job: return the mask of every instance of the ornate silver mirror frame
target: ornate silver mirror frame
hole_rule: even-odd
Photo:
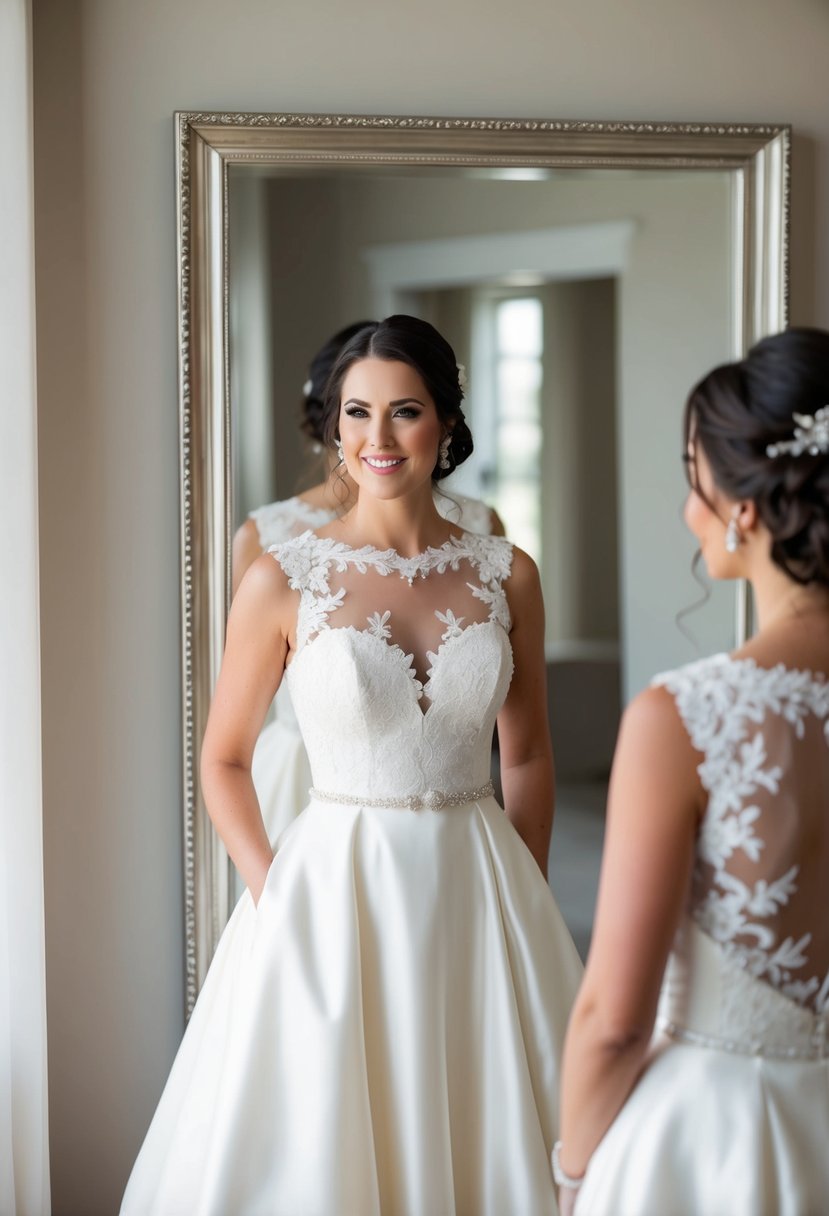
[[[230,409],[228,331],[228,167],[244,163],[290,166],[433,166],[729,170],[734,180],[735,326],[738,350],[787,324],[790,129],[783,125],[681,124],[410,117],[179,112],[175,115],[178,224],[178,313],[181,476],[184,875],[186,948],[186,1011],[189,1016],[231,907],[229,860],[205,812],[198,775],[201,740],[222,655],[230,582]],[[749,631],[750,607],[744,587],[737,597],[738,637]]]

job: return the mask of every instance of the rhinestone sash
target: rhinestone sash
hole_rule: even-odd
[[[826,1018],[816,1017],[812,1031],[802,1030],[794,1034],[789,1044],[767,1043],[762,1038],[734,1040],[720,1036],[697,1032],[663,1019],[657,1019],[657,1028],[676,1042],[715,1049],[735,1054],[759,1056],[772,1059],[794,1059],[817,1060],[829,1059],[829,1041]]]
[[[475,789],[452,792],[429,790],[420,795],[412,795],[395,798],[387,798],[342,794],[322,791],[312,787],[308,790],[310,797],[316,800],[353,806],[368,806],[386,809],[433,810],[465,805],[493,795],[494,788],[491,781]]]

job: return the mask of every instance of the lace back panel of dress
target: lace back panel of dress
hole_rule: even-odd
[[[698,770],[709,799],[698,837],[691,912],[701,929],[722,946],[731,959],[799,1004],[820,1012],[829,1008],[829,916],[827,912],[829,864],[829,684],[823,677],[781,666],[764,670],[751,661],[719,656],[658,678],[673,694],[694,746],[705,756]]]

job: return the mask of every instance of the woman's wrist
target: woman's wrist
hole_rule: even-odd
[[[577,1191],[581,1186],[584,1180],[584,1173],[577,1176],[568,1172],[562,1165],[561,1160],[562,1143],[559,1139],[554,1145],[551,1158],[554,1179],[558,1187],[573,1191]]]

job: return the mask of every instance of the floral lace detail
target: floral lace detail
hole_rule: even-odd
[[[735,959],[715,948],[698,926],[684,922],[680,926],[663,985],[657,1020],[658,1027],[677,1040],[725,1051],[768,1057],[818,1059],[829,1057],[827,1017],[806,1008],[789,993],[783,993],[768,983],[760,982]],[[712,993],[718,994],[714,1003],[709,999]]]
[[[269,549],[286,574],[291,588],[300,592],[301,597],[297,623],[297,651],[316,633],[328,627],[328,615],[343,604],[344,590],[331,593],[329,581],[332,570],[345,573],[350,566],[362,573],[372,570],[385,577],[396,572],[411,585],[416,578],[425,578],[432,572],[458,571],[465,560],[477,570],[481,585],[467,584],[474,596],[487,604],[490,620],[498,623],[508,632],[511,626],[508,603],[502,584],[511,572],[512,544],[503,538],[478,536],[468,533],[450,539],[439,547],[430,547],[423,553],[410,558],[403,557],[394,550],[379,550],[371,546],[356,548],[330,538],[319,538],[308,530],[299,536]],[[460,631],[460,619],[448,610],[446,615],[436,614],[454,637]],[[381,619],[377,613],[369,619],[369,631],[378,636],[391,616],[387,611]]]
[[[349,625],[339,627],[337,631],[329,631],[347,633],[358,639],[369,638],[382,643],[385,652],[392,658],[394,665],[406,675],[418,699],[423,694],[424,686],[417,676],[413,663],[413,654],[406,654],[400,646],[394,643],[388,644],[392,634],[385,624],[391,614],[387,612],[380,616],[379,612],[367,619],[370,626],[366,629],[360,629]],[[320,628],[328,630],[327,624],[323,624]]]
[[[377,629],[370,627],[363,631],[346,626],[355,634],[363,633],[383,643],[395,662],[408,676],[416,696],[419,699],[423,693],[424,685],[417,677],[414,667],[413,654],[405,654],[402,648],[396,644],[387,644],[391,634],[385,625],[385,621],[391,614],[384,613],[382,619],[377,612],[372,619],[376,618]]]
[[[723,960],[721,971],[721,1003],[719,1012],[720,1032],[727,1041],[735,1041],[754,1054],[813,1058],[825,1056],[825,1021],[805,1010],[806,999],[799,1000],[785,988],[752,982],[752,971],[729,966],[728,960]],[[794,1001],[795,1005],[781,1000],[780,992]]]
[[[770,714],[788,723],[797,739],[803,739],[808,718],[813,715],[823,724],[824,735],[829,743],[829,683],[813,673],[784,667],[761,668],[751,659],[735,660],[724,654],[657,677],[654,682],[671,692],[694,747],[704,755],[697,771],[710,799],[698,835],[691,913],[696,922],[746,974],[765,981],[801,1006],[816,999],[819,1010],[827,1006],[829,975],[822,985],[816,975],[804,980],[803,969],[809,967],[810,932],[780,940],[774,922],[797,894],[801,866],[792,863],[782,874],[766,874],[748,882],[728,870],[739,856],[755,865],[762,862],[766,842],[756,829],[762,813],[757,801],[762,794],[779,795],[783,771],[780,765],[770,763],[762,727]]]
[[[314,788],[364,801],[429,797],[429,790],[450,793],[483,789],[490,777],[493,729],[513,677],[513,657],[508,633],[509,617],[502,579],[511,569],[511,545],[502,538],[470,538],[467,534],[406,562],[393,552],[347,546],[307,533],[270,549],[298,596],[296,641],[285,677],[309,759]],[[487,591],[487,600],[476,599],[470,586]]]
[[[306,530],[323,527],[334,518],[334,513],[325,508],[315,508],[300,497],[296,496],[288,499],[266,504],[250,512],[249,517],[256,525],[260,546],[265,551],[273,545],[281,543]]]
[[[301,543],[313,533],[305,532],[293,541],[272,547],[269,551],[276,557],[287,577],[291,587],[304,595],[321,596],[330,594],[329,583],[329,574],[332,558],[328,557],[314,545]],[[359,551],[354,551],[354,563],[364,572],[367,567],[359,562]],[[344,561],[339,567],[343,570],[347,567]],[[383,568],[382,573],[389,572]]]
[[[446,642],[452,638],[459,636],[462,631],[462,624],[465,618],[455,616],[451,609],[447,609],[446,613],[435,611],[435,617],[447,626],[442,635],[442,641]]]
[[[477,587],[472,584],[467,584],[476,598],[484,602],[489,608],[490,619],[502,625],[508,632],[511,627],[511,620],[507,600],[499,584]]]
[[[381,616],[379,612],[375,612],[372,616],[367,617],[368,627],[367,632],[380,640],[385,641],[391,638],[391,631],[388,627],[387,623],[391,616],[390,611],[386,611]]]
[[[341,607],[345,597],[345,588],[341,588],[334,594],[328,592],[319,596],[310,595],[303,598],[301,613],[303,635],[305,639],[328,627],[328,617],[330,613]]]

